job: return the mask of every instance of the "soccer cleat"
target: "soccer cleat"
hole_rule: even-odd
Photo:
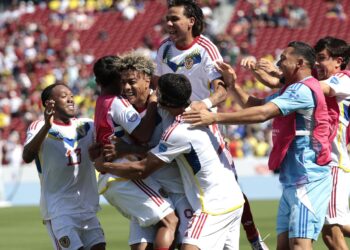
[[[268,246],[264,243],[264,240],[270,235],[268,234],[263,240],[260,235],[259,233],[259,236],[255,241],[251,242],[252,250],[269,250]]]

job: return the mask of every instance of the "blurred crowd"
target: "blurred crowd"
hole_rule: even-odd
[[[4,143],[1,150],[3,154],[2,163],[9,164],[14,147],[20,147],[23,142],[27,126],[33,121],[40,118],[41,111],[40,93],[43,88],[57,81],[67,83],[76,96],[76,102],[81,116],[92,117],[94,105],[96,98],[96,88],[94,79],[91,73],[91,66],[96,58],[92,53],[82,52],[79,37],[79,31],[88,29],[95,20],[95,13],[101,11],[119,11],[126,20],[131,20],[140,12],[144,11],[145,1],[141,0],[54,0],[52,1],[25,1],[12,5],[0,14],[0,80],[0,125],[1,139]],[[300,7],[291,4],[283,5],[276,0],[251,0],[247,1],[250,7],[246,12],[237,12],[237,20],[227,33],[217,33],[216,22],[213,13],[220,5],[220,1],[216,0],[201,0],[206,19],[207,28],[205,34],[211,38],[218,47],[225,60],[234,65],[243,57],[249,54],[244,43],[237,44],[233,38],[239,33],[246,32],[246,43],[254,43],[254,29],[262,25],[280,26],[290,28],[300,28],[308,24],[307,12]],[[270,135],[271,131],[270,122],[257,125],[241,126],[228,126],[223,128],[230,151],[234,157],[257,156],[267,156],[270,149]],[[49,22],[58,26],[67,31],[64,41],[59,40],[54,36],[48,34],[45,24],[28,22],[24,23],[20,22],[21,15],[34,13],[36,8],[44,8],[50,10]],[[152,35],[144,38],[144,44],[137,49],[153,57],[155,56],[157,48],[166,35],[163,28],[163,23],[154,26]],[[251,93],[257,94],[266,93],[266,88],[252,77],[244,79],[244,88]],[[223,111],[235,111],[238,107],[231,96],[220,108]],[[267,56],[270,60],[274,61],[274,56]]]

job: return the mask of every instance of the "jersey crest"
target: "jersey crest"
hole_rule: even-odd
[[[200,52],[198,49],[196,49],[189,54],[179,63],[178,64],[169,60],[172,58],[171,51],[170,52],[171,45],[169,44],[165,47],[163,55],[163,63],[167,64],[170,69],[174,72],[177,72],[177,70],[183,67],[184,67],[188,70],[192,68],[194,64],[200,64],[202,60]]]

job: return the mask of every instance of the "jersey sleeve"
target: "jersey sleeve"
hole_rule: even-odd
[[[155,59],[156,67],[154,75],[156,76],[160,76],[163,75],[162,68],[162,64],[164,49],[164,45],[163,45],[158,49],[157,54]]]
[[[346,97],[350,96],[350,78],[346,75],[342,73],[338,73],[325,80],[323,82],[332,88],[335,94],[335,96],[340,97]]]
[[[153,148],[150,152],[163,161],[167,163],[168,163],[172,162],[175,158],[181,154],[190,152],[191,148],[191,145],[185,137],[186,137],[184,132],[183,134],[180,129],[177,129],[173,127],[169,127],[163,134],[161,139],[158,145]]]
[[[42,120],[38,120],[33,122],[32,122],[28,128],[26,134],[26,138],[24,144],[25,145],[26,145],[31,142],[31,141],[44,125],[45,122]]]
[[[125,99],[115,98],[111,106],[111,111],[110,109],[112,119],[115,124],[113,125],[119,125],[130,134],[133,132],[136,127],[140,124],[141,120],[140,114],[136,111],[132,105]]]
[[[217,70],[215,67],[215,62],[218,61],[223,61],[223,59],[218,49],[211,41],[207,48],[205,53],[203,63],[204,61],[204,70],[208,76],[208,78],[211,82],[212,81],[221,77],[222,76]]]
[[[315,108],[315,103],[311,89],[309,88],[305,85],[301,83],[296,83],[289,86],[288,86],[284,93],[269,101],[277,105],[281,111],[282,115],[287,115],[298,110],[303,109]]]

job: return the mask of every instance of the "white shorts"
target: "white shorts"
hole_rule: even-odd
[[[185,236],[183,243],[189,244],[197,246],[200,250],[206,250],[239,249],[239,244],[240,228],[241,218],[243,211],[243,206],[234,211],[226,214],[213,216],[206,213],[200,212],[195,212],[190,222],[186,231]]]
[[[127,218],[135,218],[138,223],[143,227],[154,225],[167,215],[174,211],[174,208],[170,199],[163,196],[160,191],[161,189],[160,185],[150,177],[143,180],[121,180],[109,182],[107,190],[103,194],[109,203],[115,207]]]
[[[177,233],[176,238],[178,244],[182,243],[183,237],[184,239],[184,234],[190,219],[192,219],[193,211],[184,194],[178,194],[170,193],[169,197],[174,205],[177,217],[178,217],[180,222]],[[153,243],[156,233],[156,226],[145,227],[141,227],[136,220],[132,219],[130,222],[129,245],[146,242]]]
[[[332,166],[332,175],[333,181],[331,197],[325,221],[325,225],[333,224],[346,225],[350,225],[349,197],[350,191],[350,172],[346,172],[338,167]]]
[[[68,215],[62,216],[49,220],[44,221],[45,224],[54,247],[54,249],[59,250],[64,249],[71,250],[75,250],[84,247],[84,249],[89,249],[93,246],[99,243],[105,243],[104,233],[101,227],[98,219],[95,214],[88,214],[84,215],[78,214],[74,214],[72,215]]]

